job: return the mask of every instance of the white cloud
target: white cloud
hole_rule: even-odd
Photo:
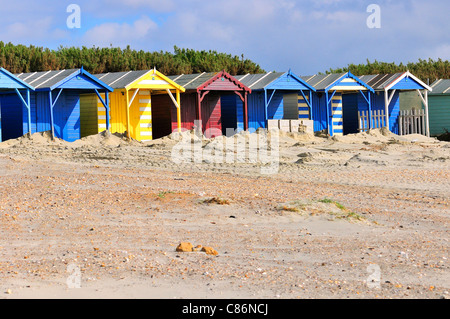
[[[129,44],[131,45],[137,41],[142,41],[148,38],[152,31],[156,31],[158,28],[157,24],[147,16],[144,16],[130,24],[128,23],[104,23],[89,30],[85,33],[81,41],[85,45],[90,46],[94,45],[97,46],[108,46],[110,45],[123,47]]]
[[[68,31],[54,27],[54,19],[51,17],[42,17],[38,19],[29,19],[25,21],[17,21],[5,26],[0,27],[0,36],[3,41],[17,43],[34,41],[36,42],[40,42],[44,40],[50,41],[61,40],[68,37]]]

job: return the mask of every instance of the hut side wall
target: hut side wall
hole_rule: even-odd
[[[450,95],[429,95],[429,115],[430,131],[430,135],[434,136],[438,136],[450,130]]]
[[[87,136],[94,135],[99,133],[98,124],[98,110],[97,99],[96,95],[88,94],[81,94],[80,97],[80,122],[81,120],[80,137],[82,138]],[[103,110],[105,108],[102,106]]]

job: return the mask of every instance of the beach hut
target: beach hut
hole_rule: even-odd
[[[371,110],[371,95],[375,92],[369,85],[348,71],[347,73],[331,74],[321,74],[310,76],[302,76],[301,79],[317,90],[312,95],[310,119],[314,120],[314,132],[326,132],[331,136],[344,134],[343,111],[346,106],[343,100],[343,95],[350,93],[357,93],[366,101],[368,109]],[[309,114],[301,114],[305,117]]]
[[[372,97],[371,105],[372,109],[369,111],[361,99],[355,96],[346,96],[353,108],[349,107],[344,115],[344,126],[347,130],[347,133],[357,133],[358,127],[357,116],[358,112],[367,111],[368,119],[365,128],[371,128],[388,127],[390,131],[396,134],[405,134],[401,124],[402,119],[400,103],[400,92],[416,91],[422,100],[424,107],[424,111],[422,115],[404,111],[405,114],[423,117],[423,127],[420,131],[429,136],[428,112],[428,93],[432,91],[431,87],[423,82],[408,71],[403,73],[387,74],[365,75],[358,77],[363,81],[373,88],[375,93]],[[380,113],[381,117],[382,121],[380,121]]]
[[[444,133],[450,132],[450,79],[441,79],[436,81],[431,85],[432,91],[428,96],[429,100],[429,114],[430,136],[438,136]]]
[[[181,123],[180,94],[186,91],[184,88],[167,77],[155,69],[150,70],[118,72],[100,74],[94,75],[100,80],[112,87],[114,91],[111,95],[111,115],[110,117],[112,133],[127,133],[128,136],[139,141],[148,141],[172,134],[172,126],[171,105],[175,110],[175,128],[181,131]],[[97,122],[93,124],[89,130],[96,130],[97,133],[105,130],[108,122],[105,110],[100,107],[100,101],[93,100],[88,108],[96,113]],[[168,103],[159,103],[158,98],[160,96],[167,97]]]
[[[268,128],[268,120],[297,120],[304,117],[305,109],[309,112],[312,93],[316,91],[314,88],[289,70],[288,72],[274,72],[259,74],[250,74],[235,76],[238,80],[252,90],[251,94],[248,97],[248,113],[249,131],[254,131],[260,128]],[[242,109],[240,101],[235,98],[221,107],[229,107],[230,120],[223,119],[224,123],[227,120],[227,126],[239,131],[244,129]],[[299,107],[299,96],[301,96],[301,102]]]
[[[235,111],[226,104],[231,102],[236,95],[242,103],[239,112],[242,112],[243,124],[243,129],[248,131],[248,95],[252,92],[249,88],[225,71],[214,73],[206,73],[172,76],[168,77],[181,85],[186,89],[186,93],[181,97],[181,125],[183,129],[190,130],[194,128],[196,120],[203,133],[208,137],[219,136],[225,134],[227,126]],[[174,112],[172,112],[172,126],[175,126]],[[163,96],[159,101],[163,103]]]
[[[7,112],[2,116],[2,120],[9,122],[9,125],[18,129],[9,132],[8,138],[16,138],[28,133],[51,131],[53,139],[55,137],[71,142],[75,141],[81,137],[80,94],[90,92],[100,95],[101,92],[111,92],[112,89],[81,68],[77,69],[24,73],[15,75],[24,83],[25,83],[36,90],[30,94],[30,108],[25,107],[23,99],[19,96],[12,94],[2,96],[1,102],[4,107],[15,112]],[[108,109],[108,94],[106,94],[106,99],[102,99],[102,104],[105,109]]]
[[[31,133],[29,130],[31,119],[31,94],[34,90],[34,88],[15,76],[4,68],[0,68],[0,142],[8,139],[23,135],[24,131]],[[20,104],[15,103],[11,106],[11,101],[15,102],[15,98],[19,100]],[[26,120],[27,126],[24,128],[23,121],[23,116]],[[11,121],[10,118],[16,118],[21,120],[19,121]],[[25,108],[24,116],[21,115]]]

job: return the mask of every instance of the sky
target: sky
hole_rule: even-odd
[[[450,0],[417,1],[413,0],[371,0],[367,1],[333,0],[299,0],[82,0],[78,1],[34,0],[8,1],[0,0],[0,41],[18,44],[40,46],[56,49],[60,46],[130,47],[137,50],[173,52],[173,46],[198,50],[213,50],[245,57],[260,65],[266,71],[286,71],[290,69],[298,75],[309,75],[335,68],[344,67],[351,63],[358,64],[376,60],[385,62],[406,63],[430,58],[450,60]],[[72,3],[79,7],[79,15],[73,16],[78,12],[66,10]],[[80,21],[79,27],[72,28],[73,21]],[[368,10],[375,5],[377,10]]]

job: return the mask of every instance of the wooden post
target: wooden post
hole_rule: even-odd
[[[399,134],[400,136],[403,135],[403,117],[402,113],[403,115],[402,111],[400,111],[399,118]]]
[[[421,118],[422,124],[422,129],[423,135],[426,135],[427,134],[426,130],[425,121],[425,117],[426,115],[424,110],[421,110],[422,114]]]
[[[202,120],[201,103],[202,102],[201,97],[201,92],[198,92],[197,97],[197,104],[198,102],[197,109],[197,121],[198,119],[199,128],[198,129],[200,133],[203,133]]]
[[[245,90],[244,97],[244,131],[248,131],[249,127],[248,120],[248,95],[246,91]]]
[[[130,127],[130,114],[129,110],[130,106],[129,93],[127,89],[125,90],[126,100],[126,112],[127,128],[126,126],[127,132],[127,136],[129,140],[131,138]]]
[[[385,120],[387,129],[389,130],[390,126],[389,125],[389,109],[388,94],[388,90],[385,90],[385,95],[384,93],[385,101]]]
[[[31,123],[31,106],[30,91],[31,90],[27,89],[27,104],[28,120],[28,124],[29,134],[31,137],[32,132]]]
[[[178,132],[181,133],[181,105],[180,92],[178,89],[176,92],[176,97],[178,105],[177,110],[177,122]]]
[[[358,123],[358,132],[361,132],[361,118],[360,111],[357,111]]]
[[[105,91],[105,95],[106,113],[106,129],[109,133],[111,131],[110,126],[111,122],[110,115],[110,106],[109,97],[109,93],[106,89]]]
[[[429,113],[428,106],[429,108],[428,101],[428,90],[425,90],[425,104],[426,122],[426,136],[429,137],[430,137],[429,119]]]
[[[53,141],[55,139],[54,128],[54,123],[53,106],[52,92],[53,91],[49,90],[49,97],[50,113],[51,137]]]

